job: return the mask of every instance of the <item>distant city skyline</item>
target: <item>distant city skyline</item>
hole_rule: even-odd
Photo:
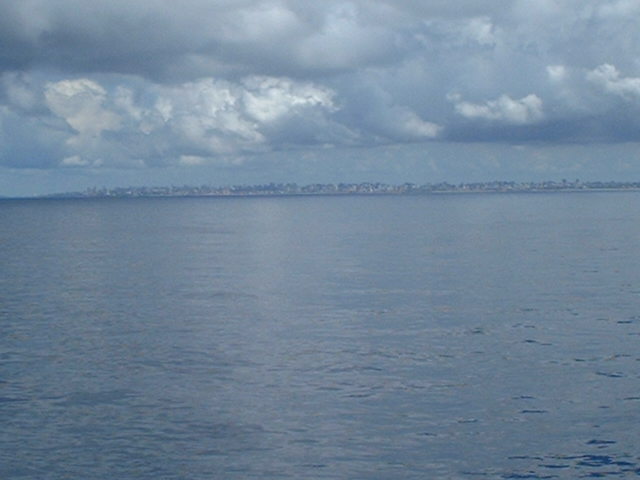
[[[0,196],[24,196],[80,190],[96,185],[222,184],[374,182],[399,183],[471,182],[511,179],[518,182],[566,178],[624,180],[640,178],[640,28],[640,3],[627,0],[526,0],[473,2],[329,0],[322,2],[283,0],[208,1],[188,0],[178,3],[149,0],[135,1],[25,0],[0,4]]]
[[[447,193],[505,193],[589,191],[640,191],[640,181],[587,181],[562,179],[561,181],[522,182],[496,180],[488,182],[458,183],[443,182],[424,184],[405,183],[401,184],[390,184],[378,182],[313,184],[301,185],[294,183],[273,183],[254,185],[228,185],[224,186],[208,185],[135,186],[109,188],[105,187],[92,187],[76,192],[60,192],[43,196],[47,198],[123,198],[156,197],[259,196],[345,195],[417,195]]]

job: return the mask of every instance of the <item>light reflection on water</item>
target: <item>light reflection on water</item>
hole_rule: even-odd
[[[640,315],[637,310],[640,218],[637,193],[581,194],[225,199],[161,199],[0,202],[0,468],[0,478],[194,478],[324,478],[403,479],[639,477],[640,473],[637,418],[640,401],[638,382]]]

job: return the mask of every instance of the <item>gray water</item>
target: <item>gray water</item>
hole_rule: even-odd
[[[640,476],[640,307],[640,193],[561,193],[557,194],[453,195],[414,197],[337,197],[56,200],[0,200],[0,479],[316,479],[627,478]]]

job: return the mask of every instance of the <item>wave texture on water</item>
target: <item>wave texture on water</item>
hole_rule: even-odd
[[[638,367],[640,210],[638,193],[482,195],[419,197],[319,197],[0,201],[0,478],[23,479],[93,478],[188,479],[304,478],[309,479],[623,478],[640,476]]]

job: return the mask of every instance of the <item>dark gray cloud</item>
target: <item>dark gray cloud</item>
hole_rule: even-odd
[[[618,0],[410,1],[328,0],[321,2],[282,0],[140,0],[136,1],[25,0],[0,4],[0,165],[39,168],[87,168],[201,165],[279,151],[337,148],[361,148],[429,142],[454,143],[458,142],[557,144],[640,142],[640,63],[638,59],[640,4],[632,0]]]

